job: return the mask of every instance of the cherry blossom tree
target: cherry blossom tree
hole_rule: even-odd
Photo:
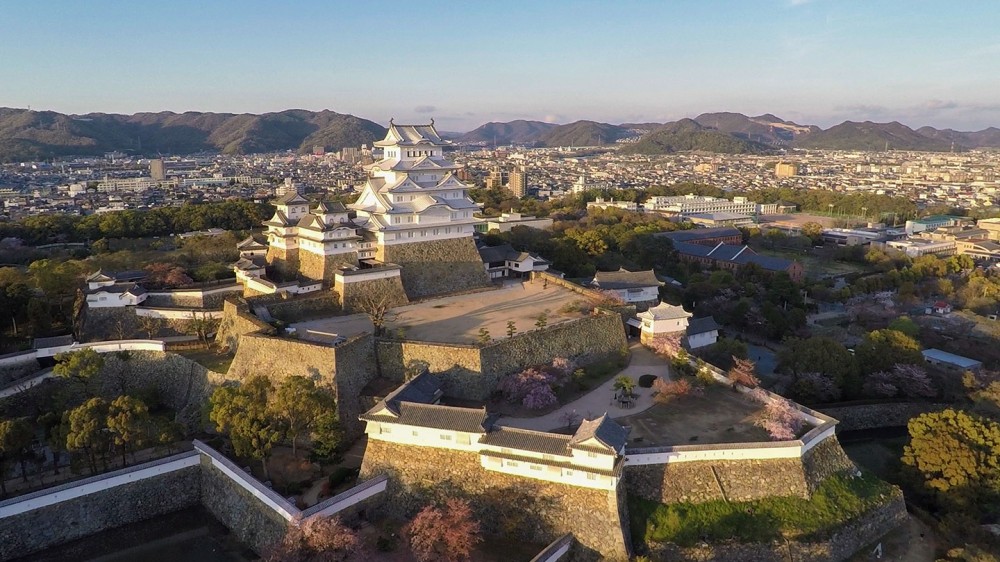
[[[538,385],[531,389],[524,397],[522,401],[522,405],[527,408],[533,410],[541,410],[558,404],[558,400],[550,386],[546,385]]]
[[[662,378],[657,378],[654,382],[652,387],[653,391],[653,400],[659,403],[667,403],[676,397],[687,395],[693,391],[693,385],[686,379],[681,379],[674,381],[669,381]]]
[[[727,377],[732,383],[741,385],[750,388],[756,388],[759,384],[759,380],[755,375],[755,364],[751,361],[747,359],[740,359],[733,355],[733,367],[727,372]]]
[[[680,333],[674,333],[655,336],[647,345],[656,353],[662,356],[669,357],[675,357],[683,348],[681,344],[681,338]]]
[[[799,374],[793,386],[794,396],[812,402],[827,402],[836,400],[841,397],[841,390],[837,385],[833,377],[823,373],[815,372],[805,372]]]
[[[461,561],[468,560],[472,551],[481,540],[479,523],[473,519],[472,511],[468,502],[456,498],[447,501],[443,507],[428,506],[421,510],[407,526],[406,531],[414,557],[420,562],[429,562],[434,560]]]
[[[758,416],[754,423],[768,432],[772,439],[777,441],[792,440],[803,426],[804,421],[799,412],[790,401],[779,396],[770,394],[762,389],[756,388],[747,395],[753,400],[764,405],[763,410]]]
[[[902,396],[914,398],[919,397],[933,397],[937,395],[937,391],[934,386],[925,369],[916,365],[906,364],[895,364],[891,370],[872,373],[866,378],[863,389],[866,394],[882,397],[889,397]]]
[[[300,525],[290,525],[282,541],[266,552],[262,558],[263,562],[344,562],[360,548],[360,540],[357,532],[344,525],[338,516],[333,518],[315,518],[307,520]]]

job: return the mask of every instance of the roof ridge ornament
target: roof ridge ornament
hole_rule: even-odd
[[[430,121],[430,125],[433,126],[434,126],[435,123],[433,118],[431,118]]]
[[[393,126],[394,124],[394,118],[390,118],[389,123],[390,126]]]

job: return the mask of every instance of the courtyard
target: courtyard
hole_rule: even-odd
[[[722,385],[711,385],[700,391],[677,397],[665,404],[655,404],[641,413],[615,418],[618,423],[631,427],[628,445],[636,447],[712,444],[772,441],[766,431],[754,425],[754,420],[763,407]]]
[[[495,290],[432,299],[392,309],[386,316],[386,329],[388,334],[394,336],[402,334],[405,339],[430,342],[475,344],[479,341],[479,329],[485,328],[493,339],[506,338],[508,322],[513,321],[518,333],[535,329],[539,316],[545,313],[547,325],[553,325],[583,316],[574,303],[588,304],[586,297],[558,285],[535,282],[510,282]],[[303,339],[328,343],[337,337],[350,337],[373,330],[371,321],[365,313],[332,317],[292,324],[296,334]]]

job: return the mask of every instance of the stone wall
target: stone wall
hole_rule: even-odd
[[[379,246],[376,257],[379,261],[396,264],[402,267],[401,276],[403,286],[409,299],[413,300],[428,296],[463,291],[475,288],[488,286],[490,282],[472,237],[465,237],[452,239]]]
[[[363,299],[369,295],[377,295],[379,300],[375,302],[382,303],[381,299],[385,298],[384,304],[389,308],[393,308],[405,305],[409,302],[400,277],[395,276],[382,279],[375,279],[350,283],[336,283],[335,288],[341,297],[340,302],[344,310],[349,313],[364,312],[364,306]]]
[[[248,305],[245,300],[232,298],[225,301],[223,307],[223,316],[216,334],[216,343],[232,351],[236,351],[241,335],[258,333],[265,334],[274,334],[275,330],[271,325],[250,314]]]
[[[884,535],[905,522],[907,515],[902,493],[896,488],[894,493],[881,504],[862,515],[849,521],[825,537],[812,540],[784,540],[771,543],[740,543],[706,544],[685,548],[670,543],[649,545],[649,558],[654,561],[673,562],[728,562],[732,561],[749,562],[840,562],[850,559],[855,553],[870,546]]]
[[[197,467],[189,467],[148,478],[12,516],[0,518],[0,561],[19,557],[112,528],[148,519],[197,505],[201,494],[201,470]]]
[[[298,271],[300,275],[310,279],[323,281],[326,287],[333,283],[334,274],[338,271],[338,267],[344,264],[358,266],[357,253],[352,251],[345,253],[326,255],[320,255],[308,251],[300,250]]]
[[[234,294],[241,294],[243,290],[239,284],[232,281],[230,285],[220,284],[215,285],[209,284],[200,289],[185,289],[154,291],[148,293],[144,305],[151,307],[219,309],[227,296]]]
[[[801,461],[797,459],[768,459],[756,460],[685,462],[631,466],[626,466],[624,479],[629,493],[645,499],[662,503],[673,503],[684,502],[699,503],[713,500],[746,501],[776,495],[808,497],[809,491]]]
[[[267,264],[284,279],[295,279],[299,268],[299,252],[298,248],[287,250],[278,247],[274,245],[269,245],[265,259]]]
[[[39,364],[32,351],[28,351],[20,358],[16,361],[12,360],[16,354],[10,354],[12,362],[0,366],[0,386],[9,382],[23,378],[40,370]]]
[[[540,329],[518,334],[511,338],[500,339],[482,348],[482,371],[489,379],[487,384],[492,391],[499,379],[508,374],[518,372],[530,366],[549,363],[556,357],[568,357],[583,363],[605,358],[627,351],[628,345],[622,322],[617,314],[599,312],[587,317],[557,324]]]
[[[212,464],[210,459],[203,455],[201,461],[200,474],[201,478],[200,501],[214,517],[232,531],[241,542],[259,553],[279,541],[286,531],[288,523],[272,509],[264,505],[244,488],[235,482]]]
[[[111,400],[121,394],[154,395],[177,414],[175,419],[193,431],[201,428],[203,408],[215,386],[225,381],[225,375],[207,369],[198,363],[183,356],[168,352],[132,351],[107,353],[102,355],[105,361],[103,368],[91,383],[98,394]]]
[[[906,427],[909,420],[923,413],[944,409],[948,405],[923,402],[883,402],[885,403],[844,405],[818,408],[821,412],[838,420],[837,431],[848,431],[896,427]]]
[[[571,532],[578,543],[574,548],[577,560],[594,560],[603,556],[615,559],[626,559],[631,548],[628,536],[621,531],[629,525],[627,509],[616,492],[590,489],[524,478],[486,470],[481,466],[478,454],[437,448],[398,445],[370,439],[367,446],[361,472],[362,480],[381,474],[389,475],[389,486],[379,509],[395,516],[411,516],[428,503],[456,497],[469,499],[478,520],[487,534],[504,536],[508,540],[521,539],[545,543],[550,542]]]
[[[308,319],[338,315],[342,312],[338,295],[331,291],[321,291],[321,292],[292,297],[265,305],[272,317],[287,323],[302,321]]]
[[[722,460],[677,462],[663,464],[629,465],[625,466],[625,479],[629,493],[645,499],[662,503],[692,502],[697,503],[715,500],[736,501],[748,501],[774,496],[793,496],[809,498],[822,481],[834,474],[855,468],[835,437],[831,435],[798,458]]]
[[[377,345],[381,372],[383,377],[402,384],[407,369],[422,366],[439,376],[443,381],[445,394],[452,397],[475,400],[479,400],[489,397],[496,385],[496,377],[482,372],[482,350],[477,346],[458,344],[444,344],[429,342],[378,340]]]
[[[382,377],[402,383],[407,367],[422,365],[442,378],[447,396],[473,400],[484,400],[491,395],[502,377],[534,365],[547,364],[557,357],[567,357],[583,362],[608,357],[628,349],[623,327],[617,313],[598,313],[591,316],[557,324],[497,340],[483,347],[473,345],[391,340],[379,340],[377,346]]]
[[[79,342],[87,342],[126,339],[144,339],[151,336],[140,322],[139,317],[136,313],[136,307],[129,306],[118,308],[88,308],[82,316],[80,324]],[[185,335],[191,335],[190,324],[191,313],[186,313],[183,318],[158,319],[157,326],[153,333],[153,337],[159,337]]]
[[[371,335],[362,335],[335,347],[322,344],[287,338],[281,338],[252,334],[246,334],[240,337],[240,343],[227,375],[231,380],[242,380],[257,375],[264,375],[276,383],[289,376],[298,375],[312,378],[318,385],[331,389],[337,397],[337,405],[342,429],[349,440],[359,436],[364,428],[357,418],[363,411],[361,391],[376,375]]]

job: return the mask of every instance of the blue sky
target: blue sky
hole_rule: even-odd
[[[214,111],[259,113],[290,108],[329,109],[382,122],[435,119],[440,129],[462,131],[492,120],[534,119],[565,123],[579,119],[619,122],[667,121],[711,111],[735,111],[753,115],[769,112],[783,118],[826,127],[846,119],[888,121],[972,130],[1000,124],[1000,3],[981,1],[706,0],[575,2],[548,1],[390,2],[172,0],[167,2],[0,0],[0,105],[67,112]]]

